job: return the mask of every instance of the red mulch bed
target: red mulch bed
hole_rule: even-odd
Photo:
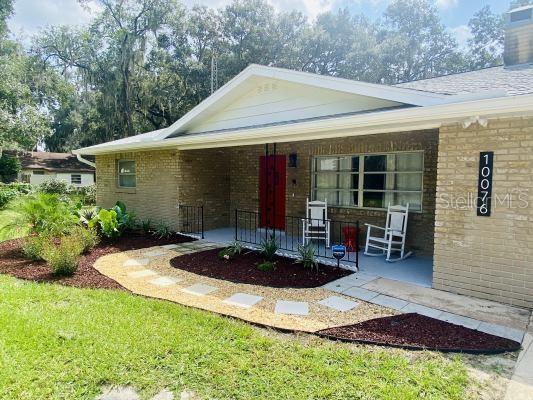
[[[218,254],[221,249],[213,249],[172,258],[170,262],[173,267],[200,275],[232,282],[280,288],[311,288],[321,286],[329,282],[348,275],[353,272],[330,266],[320,264],[318,270],[306,268],[300,264],[295,264],[295,260],[278,256],[274,258],[276,269],[272,271],[261,271],[256,266],[264,261],[261,255],[257,252],[246,250],[239,256],[229,261],[219,259]]]
[[[22,239],[11,240],[0,243],[0,273],[7,274],[22,279],[43,282],[51,282],[83,288],[125,289],[113,280],[99,273],[93,266],[94,262],[100,257],[109,254],[124,251],[161,245],[187,242],[194,240],[178,234],[166,239],[159,239],[155,237],[133,233],[129,233],[113,241],[104,240],[88,254],[82,256],[76,272],[72,276],[62,277],[53,275],[50,268],[42,261],[31,261],[24,258],[21,247]]]
[[[488,353],[492,354],[510,351],[520,350],[520,343],[457,325],[414,313],[405,314],[368,320],[357,324],[331,328],[316,332],[321,336],[341,340],[399,347],[411,349],[423,349],[472,353]]]

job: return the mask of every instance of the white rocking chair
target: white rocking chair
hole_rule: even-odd
[[[304,245],[307,245],[310,240],[325,240],[326,248],[330,248],[330,221],[327,215],[327,198],[324,202],[320,201],[310,201],[307,198],[306,218],[302,219],[303,231],[302,237]]]
[[[368,227],[365,250],[364,254],[370,256],[379,256],[386,255],[386,261],[393,262],[402,260],[412,255],[412,252],[405,253],[405,244],[408,216],[409,204],[405,206],[398,205],[392,206],[389,203],[387,214],[386,227],[381,227],[369,224],[364,224]],[[383,236],[372,236],[372,229],[377,229],[383,232]],[[400,252],[400,257],[391,258],[392,252]],[[379,251],[369,251],[369,249],[374,249]]]

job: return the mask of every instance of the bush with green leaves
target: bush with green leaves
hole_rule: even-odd
[[[43,234],[39,235],[34,235],[26,237],[23,241],[22,249],[23,253],[26,258],[34,261],[38,261],[43,259],[43,250],[47,243],[51,240],[49,236]]]
[[[5,183],[9,183],[15,181],[21,169],[21,164],[17,157],[5,154],[0,157],[0,181]]]
[[[155,236],[159,239],[163,239],[170,238],[173,234],[174,233],[168,225],[161,221],[156,225],[154,229],[153,234]]]
[[[124,231],[135,228],[135,216],[132,212],[128,212],[124,203],[120,201],[118,201],[115,206],[109,209],[97,208],[95,209],[94,214],[90,220],[88,220],[82,211],[80,217],[83,222],[87,222],[87,225],[91,228],[99,228],[103,235],[109,238],[118,238]]]
[[[28,228],[31,234],[44,234],[54,236],[58,236],[62,234],[67,233],[78,223],[77,206],[71,202],[61,198],[57,194],[37,193],[35,194],[22,197],[14,201],[9,204],[9,209],[13,212],[14,216],[10,224],[6,225],[6,229],[13,230]]]
[[[20,196],[30,193],[32,189],[31,185],[22,183],[18,183],[2,184],[0,182],[0,209],[4,208],[11,201],[15,199]]]
[[[144,220],[140,221],[139,226],[139,228],[143,234],[149,234],[152,230],[152,221],[149,219]]]
[[[268,261],[272,261],[278,248],[279,248],[274,236],[275,235],[271,235],[270,238],[266,239],[265,240],[261,242],[259,250],[262,256]]]
[[[229,246],[221,250],[218,254],[219,258],[225,260],[230,260],[241,254],[243,250],[243,246],[242,245],[239,241],[235,240],[229,245]]]
[[[316,268],[318,272],[318,262],[316,256],[316,250],[314,246],[310,243],[303,245],[298,245],[298,257],[296,263],[301,263],[304,267],[312,269]]]
[[[270,261],[265,261],[257,265],[257,268],[262,271],[266,272],[275,270],[276,266],[276,262]]]
[[[72,275],[77,269],[80,257],[83,250],[83,245],[76,237],[69,235],[60,236],[59,243],[55,240],[51,240],[46,243],[41,254],[43,258],[51,268],[55,275]]]
[[[70,235],[76,238],[80,241],[82,248],[82,253],[87,253],[98,245],[100,239],[97,233],[96,229],[83,226],[79,225],[70,230]]]
[[[48,179],[41,183],[38,187],[38,191],[49,194],[66,195],[70,194],[71,190],[70,191],[70,186],[66,181],[57,179],[53,177],[52,179]]]
[[[84,205],[92,205],[96,204],[96,185],[88,185],[90,186],[75,187],[70,189],[70,192],[74,192],[80,199]]]
[[[117,214],[115,210],[100,209],[93,221],[95,220],[99,227],[103,235],[109,238],[115,238],[120,236],[121,232],[119,229],[119,223],[117,218]]]

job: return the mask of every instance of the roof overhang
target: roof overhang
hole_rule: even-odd
[[[439,128],[444,124],[458,122],[477,116],[488,119],[515,116],[533,116],[533,95],[521,95],[523,96],[504,97],[422,107],[415,107],[332,118],[313,121],[297,122],[286,125],[280,125],[201,134],[183,135],[178,137],[153,141],[90,147],[73,151],[77,154],[92,155],[128,151],[141,151],[168,148],[172,148],[180,150],[225,147],[281,142],[286,142],[333,138]]]

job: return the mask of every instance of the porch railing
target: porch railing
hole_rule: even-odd
[[[298,250],[298,246],[304,244],[303,234],[304,222],[311,224],[321,222],[323,220],[302,217],[290,216],[286,216],[276,219],[277,222],[284,221],[283,228],[277,228],[262,226],[259,212],[235,209],[234,214],[234,233],[235,239],[243,243],[254,246],[258,246],[264,241],[272,237],[276,240],[279,250],[290,252],[296,254]],[[346,263],[359,269],[359,221],[352,222],[333,220],[330,219],[330,246],[337,244],[343,244],[347,246],[346,254],[340,263]],[[309,241],[314,245],[316,256],[337,261],[332,255],[331,248],[326,247],[325,240],[313,240]]]
[[[178,210],[178,232],[182,234],[199,237],[204,239],[204,210],[203,206],[197,206],[181,204],[178,204],[177,208]]]

